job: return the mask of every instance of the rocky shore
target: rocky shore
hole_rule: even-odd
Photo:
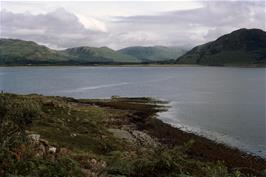
[[[2,151],[0,157],[5,159],[0,164],[0,175],[6,176],[10,175],[25,176],[56,176],[77,176],[104,177],[111,176],[154,177],[158,176],[195,177],[242,177],[254,176],[261,177],[266,176],[266,160],[212,141],[200,136],[182,131],[162,122],[157,117],[157,113],[166,109],[160,101],[149,98],[126,98],[114,97],[110,99],[77,99],[62,97],[50,97],[38,95],[30,95],[26,96],[2,93],[0,99],[0,114],[4,119],[0,122],[2,128],[0,134]],[[19,127],[13,139],[5,136],[5,132],[13,133],[14,127]],[[12,127],[6,127],[8,122],[13,122]],[[18,119],[11,118],[20,118],[20,124],[16,124]],[[22,136],[25,132],[26,138]]]

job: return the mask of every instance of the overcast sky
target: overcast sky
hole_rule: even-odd
[[[215,39],[224,34],[240,28],[259,28],[265,30],[265,1],[261,0],[255,1],[202,1],[150,2],[137,1],[133,2],[118,1],[114,2],[67,2],[61,1],[55,2],[39,1],[17,2],[13,1],[5,2],[1,1],[1,16],[0,20],[1,30],[0,32],[1,38],[15,38],[27,40],[32,40],[52,48],[59,49],[80,46],[107,46],[116,49],[125,47],[138,45],[145,46],[162,45],[171,46],[187,46],[192,47]]]

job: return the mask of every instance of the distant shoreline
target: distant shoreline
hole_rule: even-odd
[[[205,65],[187,64],[95,64],[91,65],[0,65],[0,68],[7,67],[217,67],[221,68],[225,67],[236,68],[266,68],[266,65],[223,65],[225,66]]]

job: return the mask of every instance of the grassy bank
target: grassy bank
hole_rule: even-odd
[[[111,99],[100,100],[94,99],[77,99],[62,97],[49,97],[37,95],[28,95],[0,94],[0,101],[0,147],[0,176],[24,176],[31,177],[67,176],[127,177],[232,177],[265,176],[266,161],[262,159],[248,155],[236,149],[232,149],[199,136],[181,131],[166,124],[156,118],[156,114],[165,109],[160,102],[149,98],[123,98],[115,97]]]

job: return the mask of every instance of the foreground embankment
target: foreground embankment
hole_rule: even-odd
[[[105,177],[109,176],[155,177],[164,176],[179,177],[183,176],[190,177],[230,177],[265,176],[266,162],[265,160],[215,142],[199,136],[176,129],[156,118],[157,113],[166,109],[162,104],[162,102],[148,98],[124,98],[116,97],[109,99],[77,99],[62,97],[50,97],[38,95],[28,95],[0,94],[0,114],[1,118],[0,141],[0,176],[90,176]]]

